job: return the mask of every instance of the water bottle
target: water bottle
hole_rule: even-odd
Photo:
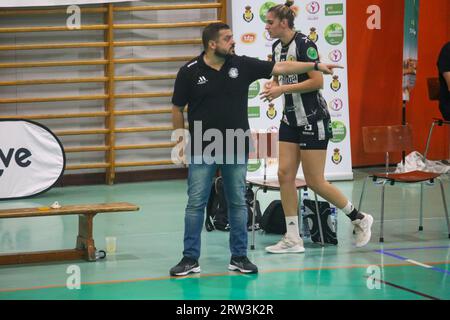
[[[309,240],[311,237],[310,231],[308,223],[308,219],[306,219],[306,213],[307,211],[303,201],[309,199],[308,192],[306,189],[303,193],[301,207],[301,215],[303,231],[303,240]]]

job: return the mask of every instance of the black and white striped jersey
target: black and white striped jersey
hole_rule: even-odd
[[[289,126],[302,126],[317,122],[318,120],[325,119],[330,117],[326,103],[319,90],[307,93],[295,93],[285,94],[282,96],[284,109],[283,112],[283,119]],[[308,39],[306,35],[297,32],[291,41],[284,47],[279,39],[273,44],[272,51],[272,60],[276,62],[283,61],[293,61],[312,62],[319,61],[319,56],[317,48],[314,42]],[[299,74],[280,76],[278,78],[280,85],[284,85],[300,83],[309,79],[309,75],[305,74]]]

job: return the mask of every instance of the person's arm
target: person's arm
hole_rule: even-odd
[[[263,101],[267,101],[269,102],[277,98],[283,94],[287,94],[296,92],[301,93],[306,93],[315,91],[323,89],[323,75],[319,72],[313,71],[308,73],[309,79],[297,84],[281,85],[281,87],[278,83],[274,83],[269,87],[265,87],[265,90],[260,93],[260,97]]]
[[[279,86],[279,83],[278,76],[273,76],[272,79],[264,84],[264,88],[267,90],[273,87],[278,86]]]
[[[186,164],[185,154],[184,152],[186,145],[188,136],[185,127],[184,116],[183,112],[185,107],[189,101],[189,89],[190,85],[189,78],[185,69],[181,68],[177,75],[174,87],[174,93],[172,99],[172,119],[173,131],[171,140],[176,143],[175,147],[172,150],[172,161],[176,164]]]
[[[443,76],[446,82],[449,92],[450,92],[450,72],[445,72],[444,71]]]
[[[188,133],[186,129],[185,130],[185,125],[183,111],[184,108],[173,105],[172,108],[172,122],[174,130],[172,133],[172,137],[171,140],[176,143],[175,147],[172,150],[171,156],[174,164],[181,164],[185,166],[186,162],[185,151],[187,143],[187,138]]]
[[[183,109],[184,108],[173,105],[172,110],[172,122],[174,130],[179,129],[184,129],[185,127],[184,118]]]
[[[276,62],[273,68],[271,75],[279,75],[300,74],[307,73],[315,70],[315,65],[317,64],[317,70],[316,70],[329,75],[333,74],[333,69],[338,68],[343,68],[342,66],[335,64],[318,63],[310,62],[286,61]]]
[[[277,98],[283,94],[287,94],[296,92],[299,93],[304,93],[313,92],[318,90],[323,89],[323,79],[322,75],[318,72],[309,72],[308,74],[310,78],[300,83],[287,85],[281,85],[281,86],[277,83],[273,85],[269,88],[265,88],[265,90],[260,93],[260,98],[264,101],[271,101]]]

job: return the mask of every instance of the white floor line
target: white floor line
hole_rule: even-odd
[[[384,219],[385,223],[387,221],[419,221],[419,219],[403,219],[399,218],[401,219],[388,219],[390,220]],[[446,218],[442,217],[434,217],[430,218],[424,218],[424,220],[433,220],[440,219],[444,220]],[[374,220],[377,221],[381,221],[379,220]]]
[[[426,268],[432,268],[432,266],[421,263],[411,259],[407,259],[406,261],[413,264]]]

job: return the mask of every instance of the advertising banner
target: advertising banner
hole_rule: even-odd
[[[35,122],[23,120],[0,120],[0,200],[25,198],[45,192],[54,186],[54,185],[63,174],[65,166],[65,155],[62,144],[54,134],[47,128]]]

